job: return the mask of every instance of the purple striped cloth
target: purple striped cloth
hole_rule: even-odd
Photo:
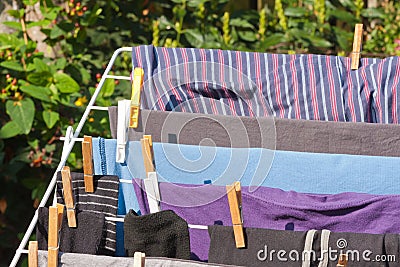
[[[132,59],[134,67],[141,67],[145,70],[144,87],[142,95],[142,108],[167,111],[171,110],[198,113],[247,116],[273,116],[283,118],[335,121],[370,122],[397,123],[397,97],[396,92],[399,85],[400,70],[398,57],[383,59],[362,58],[360,68],[354,71],[350,70],[350,58],[320,55],[288,55],[221,50],[186,48],[162,48],[149,45],[134,47]]]

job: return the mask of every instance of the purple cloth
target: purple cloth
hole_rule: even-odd
[[[279,230],[285,230],[306,231],[312,229],[325,229],[335,232],[346,232],[380,234],[387,233],[400,233],[400,195],[373,195],[360,193],[322,194],[308,194],[265,187],[246,187],[242,186],[242,210],[245,227],[264,228]],[[161,205],[162,210],[170,209],[183,218],[190,224],[201,225],[232,225],[231,220],[228,201],[225,187],[213,185],[187,185],[167,183],[160,183]],[[191,251],[201,260],[207,260],[209,239],[207,231],[190,229],[191,239]],[[133,183],[135,192],[138,198],[140,209],[144,215],[149,213],[146,194],[143,188],[143,180],[134,179]]]

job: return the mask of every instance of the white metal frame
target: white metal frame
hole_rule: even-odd
[[[104,83],[107,78],[111,78],[119,80],[131,80],[131,76],[124,76],[108,75],[117,57],[123,52],[132,52],[132,47],[123,47],[118,49],[114,52],[94,93],[90,100],[80,121],[69,142],[64,145],[62,154],[61,159],[56,170],[53,175],[51,180],[39,205],[39,207],[44,207],[49,199],[52,192],[55,187],[57,174],[62,168],[65,164],[72,149],[76,141],[81,141],[82,138],[78,138],[81,131],[84,125],[91,110],[100,110],[107,111],[109,107],[102,107],[94,105],[97,98],[102,88]],[[27,254],[28,250],[24,249],[26,246],[31,235],[38,220],[38,209],[36,209],[33,217],[21,241],[19,246],[16,251],[12,261],[9,267],[15,267],[20,259],[22,253]],[[62,137],[61,140],[65,140]]]

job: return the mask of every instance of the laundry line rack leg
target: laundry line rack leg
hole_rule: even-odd
[[[63,148],[67,151],[63,151],[61,159],[56,169],[42,199],[39,204],[38,208],[45,206],[52,192],[55,187],[56,182],[57,174],[62,169],[65,164],[72,149],[88,117],[91,110],[96,110],[100,109],[94,105],[97,98],[103,86],[106,79],[109,78],[130,80],[130,77],[109,75],[108,74],[113,66],[116,59],[122,52],[132,52],[132,47],[121,47],[114,52],[105,70],[99,83],[84,112],[74,133],[70,143]],[[25,248],[34,229],[38,220],[38,209],[36,209],[33,217],[21,241],[9,266],[14,267],[16,266],[21,256],[21,254],[26,252]]]

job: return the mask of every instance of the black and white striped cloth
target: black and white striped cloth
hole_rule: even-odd
[[[71,172],[71,175],[73,191],[75,208],[77,210],[90,211],[96,213],[101,213],[108,217],[116,217],[117,213],[118,203],[119,179],[117,176],[107,175],[94,175],[94,185],[95,189],[93,193],[89,193],[85,192],[84,179],[83,173],[77,173]],[[116,223],[111,221],[106,220],[101,245],[100,243],[99,254],[110,255],[114,255],[116,250]],[[62,179],[60,171],[57,175],[57,203],[64,204]]]

